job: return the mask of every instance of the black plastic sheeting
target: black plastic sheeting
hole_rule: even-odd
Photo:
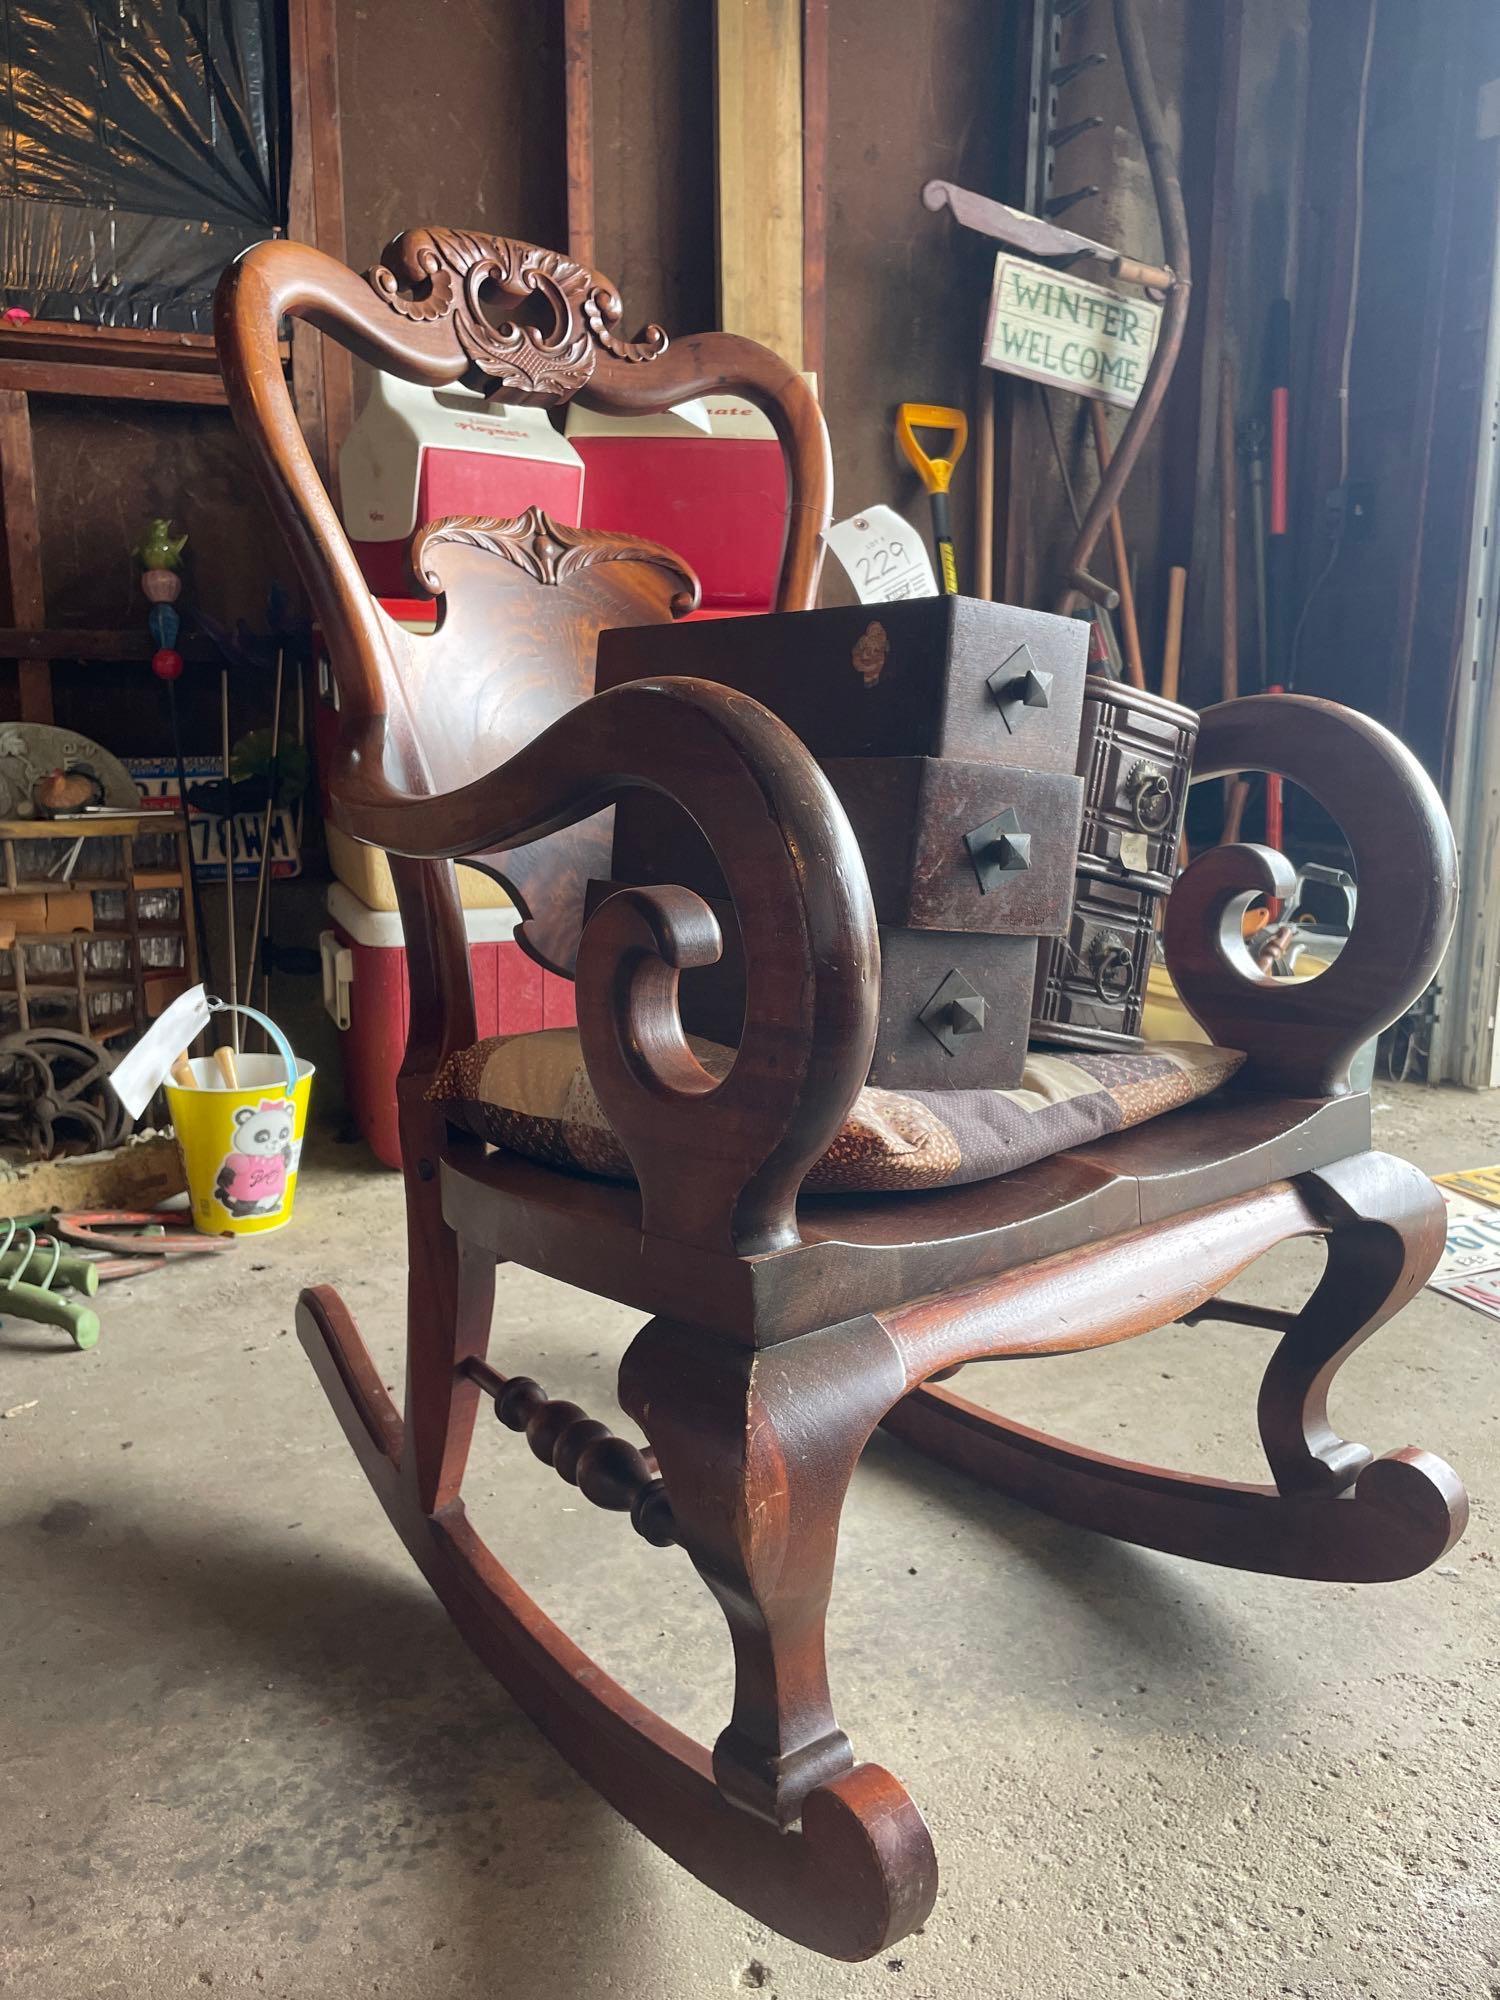
[[[24,306],[34,317],[113,325],[209,331],[213,287],[222,268],[242,248],[285,226],[286,108],[283,7],[274,0],[222,0],[172,5],[149,0],[0,0],[0,306]]]

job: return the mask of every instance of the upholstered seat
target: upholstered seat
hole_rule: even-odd
[[[1010,1089],[900,1090],[867,1086],[859,1092],[829,1146],[803,1179],[802,1194],[847,1193],[903,1194],[992,1180],[1050,1156],[1174,1112],[1228,1084],[1244,1061],[1239,1052],[1190,1043],[1148,1045],[1132,1051],[1029,1050],[1018,1086]],[[576,1029],[553,1029],[488,1038],[447,1058],[427,1094],[449,1121],[481,1138],[549,1165],[633,1181],[631,1158],[594,1091]],[[689,1049],[708,1077],[723,1079],[735,1061],[732,1048],[690,1036]]]

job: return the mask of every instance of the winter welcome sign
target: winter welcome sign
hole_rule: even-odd
[[[1139,294],[1130,297],[1004,252],[997,259],[983,359],[991,367],[1124,407],[1133,405],[1141,391],[1159,330],[1161,308]]]

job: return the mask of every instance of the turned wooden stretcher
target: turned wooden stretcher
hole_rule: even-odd
[[[1364,1581],[1408,1577],[1441,1557],[1465,1524],[1463,1490],[1446,1464],[1416,1448],[1376,1455],[1333,1429],[1327,1395],[1339,1365],[1421,1287],[1443,1243],[1443,1207],[1422,1173],[1370,1149],[1369,1099],[1349,1089],[1350,1058],[1429,982],[1453,921],[1455,853],[1439,800],[1415,760],[1375,723],[1317,700],[1260,696],[1204,716],[1194,777],[1275,770],[1322,800],[1351,843],[1361,890],[1355,932],[1332,970],[1302,986],[1262,977],[1240,942],[1247,903],[1291,886],[1281,857],[1251,846],[1205,852],[1182,874],[1168,908],[1167,954],[1180,991],[1214,1039],[1249,1055],[1234,1091],[991,1182],[914,1196],[798,1198],[870,1069],[880,980],[875,920],[861,857],[837,798],[796,736],[758,703],[700,679],[649,678],[591,695],[599,630],[669,621],[693,603],[695,582],[669,550],[545,521],[436,523],[415,537],[414,571],[443,607],[435,635],[405,633],[372,602],[296,424],[276,345],[286,315],[307,320],[375,366],[435,387],[464,378],[508,402],[638,413],[727,389],[765,408],[784,446],[791,495],[779,608],[812,604],[831,484],[820,411],[798,376],[761,348],[728,336],[625,341],[610,281],[557,255],[494,237],[427,229],[402,235],[367,279],[290,242],[260,244],[225,273],[217,332],[230,401],[315,604],[337,677],[342,727],[330,794],[339,826],[392,855],[411,972],[411,1033],[399,1087],[410,1266],[405,1408],[395,1406],[336,1292],[303,1293],[300,1333],[354,1450],[400,1536],[469,1641],[584,1777],[687,1870],[766,1924],[826,1954],[867,1957],[922,1923],[936,1892],[936,1861],[923,1819],[895,1776],[855,1757],[831,1704],[823,1640],[841,1508],[854,1466],[875,1427],[1063,1519],[1160,1550],[1287,1576]],[[735,1651],[734,1709],[711,1754],[616,1687],[528,1598],[470,1527],[460,1495],[476,1414],[485,1398],[545,1463],[657,1545],[682,1547],[724,1609]],[[1005,1421],[937,1383],[967,1362],[1099,1347],[1181,1319],[1219,1317],[1275,1333],[1257,1410],[1269,1482],[1232,1483],[1116,1460]],[[532,956],[575,979],[588,1075],[634,1166],[639,1188],[566,1175],[452,1131],[424,1094],[443,1057],[475,1040],[474,1006],[454,866],[478,858],[512,890]],[[632,786],[659,789],[697,821],[728,884],[748,971],[743,1031],[731,1073],[713,1083],[687,1047],[675,1003],[680,972],[715,958],[719,931],[702,898],[670,883],[620,890],[583,919],[586,883],[609,876],[609,806]],[[650,1442],[646,1452],[487,1358],[497,1263],[509,1259],[652,1315],[622,1360],[619,1400]],[[1237,1274],[1280,1241],[1322,1237],[1326,1271],[1300,1312],[1274,1315],[1218,1299]]]

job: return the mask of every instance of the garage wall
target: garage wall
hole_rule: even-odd
[[[547,244],[563,242],[563,160],[560,8],[517,0],[429,0],[417,17],[407,0],[337,0],[337,22],[348,257],[361,270],[374,263],[383,245],[402,229],[432,223],[489,230]]]
[[[1193,701],[1213,699],[1219,678],[1216,463],[1211,429],[1218,385],[1209,300],[1223,297],[1223,345],[1239,367],[1242,421],[1264,406],[1261,372],[1268,301],[1281,288],[1297,293],[1309,459],[1298,492],[1317,495],[1327,413],[1312,347],[1337,280],[1338,216],[1349,191],[1333,172],[1348,137],[1339,83],[1360,6],[1320,14],[1315,109],[1309,118],[1310,0],[1230,0],[1210,10],[1182,0],[1140,0],[1180,159],[1198,278],[1188,340],[1168,408],[1127,495],[1124,512],[1149,663],[1159,659],[1168,564],[1191,567],[1184,690]],[[925,529],[925,501],[891,446],[893,407],[905,397],[974,406],[977,355],[993,255],[980,239],[920,207],[921,184],[936,175],[1016,200],[1026,0],[930,0],[906,9],[830,0],[828,339],[823,393],[834,444],[838,511],[888,500]],[[416,37],[406,0],[338,0],[348,256],[363,268],[399,228],[434,220],[564,244],[561,6],[529,0],[430,0]],[[127,550],[146,515],[167,512],[192,533],[192,593],[216,618],[261,620],[268,581],[288,572],[227,417],[210,412],[38,401],[38,467],[52,620],[90,625],[136,620],[140,605]],[[712,9],[707,0],[596,0],[597,258],[620,285],[628,319],[685,332],[715,322]],[[1108,59],[1068,88],[1066,116],[1103,121],[1061,155],[1052,197],[1096,183],[1104,192],[1067,209],[1075,227],[1148,256],[1159,250],[1151,191],[1102,0],[1066,17],[1060,61],[1102,50]],[[1357,674],[1329,669],[1350,614],[1363,616],[1378,647],[1410,510],[1386,513],[1366,559],[1354,552],[1315,606],[1306,631],[1309,671],[1327,690],[1424,717],[1422,620],[1404,658]],[[1013,596],[1048,603],[1071,527],[1034,392],[1022,384],[1006,549]],[[1403,76],[1435,115],[1445,108],[1428,50],[1401,8],[1386,8],[1371,148],[1389,142],[1397,154],[1372,196],[1407,233],[1432,188],[1401,170]],[[127,747],[160,735],[160,715],[138,699],[140,676],[59,669],[59,712],[112,730]],[[1369,476],[1400,484],[1412,381],[1365,346],[1384,315],[1372,301],[1356,358],[1357,393],[1383,426]],[[1097,475],[1076,400],[1054,397],[1067,465],[1085,502]],[[1248,511],[1241,495],[1241,656],[1248,677],[1256,653]],[[972,576],[972,450],[954,492],[961,569]],[[1233,90],[1233,185],[1216,181],[1225,88]],[[1237,66],[1227,67],[1226,23],[1241,20]],[[1368,282],[1394,284],[1391,259],[1379,260]],[[1299,186],[1308,135],[1317,146],[1306,188]]]

